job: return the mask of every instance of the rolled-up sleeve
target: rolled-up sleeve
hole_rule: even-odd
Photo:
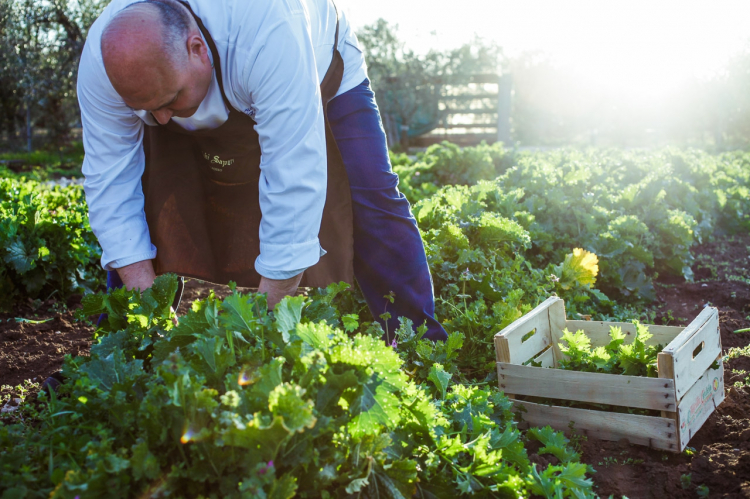
[[[312,42],[303,14],[288,14],[263,28],[263,44],[250,54],[252,61],[248,64],[245,80],[251,99],[262,152],[259,196],[262,219],[260,225],[260,254],[255,263],[256,271],[263,276],[274,279],[287,278],[315,264],[324,252],[319,243],[318,237],[326,195],[327,175],[325,129],[318,76]]]
[[[101,63],[88,47],[84,47],[78,75],[77,89],[83,128],[83,140],[85,155],[82,170],[85,177],[84,188],[89,209],[90,224],[102,248],[101,264],[107,270],[113,270],[136,262],[156,258],[156,248],[152,245],[144,210],[144,199],[141,182],[145,161],[142,145],[144,124],[121,99],[111,86]]]

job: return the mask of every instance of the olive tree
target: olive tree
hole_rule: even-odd
[[[67,141],[70,129],[78,120],[79,113],[76,100],[75,87],[78,65],[88,29],[109,1],[91,0],[0,0],[0,41],[4,48],[0,56],[3,77],[0,81],[0,110],[1,114],[0,127],[12,141],[20,130],[25,137],[27,148],[31,149],[32,128],[37,125],[46,129],[50,144],[60,145]]]

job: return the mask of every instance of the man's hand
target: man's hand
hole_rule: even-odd
[[[298,274],[298,275],[288,279],[282,280],[275,280],[266,278],[261,276],[261,279],[258,290],[259,293],[267,293],[268,310],[273,310],[278,302],[279,302],[286,296],[291,296],[295,294],[297,290],[302,277],[302,273]]]
[[[144,260],[116,269],[127,290],[137,289],[142,292],[151,287],[155,279],[155,274],[152,262],[151,260]]]
[[[155,279],[155,274],[151,260],[146,260],[116,269],[127,290],[136,289],[142,292],[151,287]],[[173,323],[178,326],[178,320],[175,309],[170,307],[171,312],[175,314],[173,318]]]

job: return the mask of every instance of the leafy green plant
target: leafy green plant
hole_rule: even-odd
[[[681,487],[686,490],[690,488],[692,479],[692,474],[681,474],[680,479]]]
[[[481,182],[473,187],[459,186],[445,187],[433,196],[416,204],[413,210],[421,228],[435,289],[437,315],[449,332],[458,332],[464,335],[463,355],[458,361],[460,369],[470,377],[485,377],[487,372],[494,372],[493,335],[507,326],[555,292],[567,302],[570,313],[590,310],[609,299],[593,287],[597,270],[595,255],[578,249],[561,264],[538,268],[522,255],[531,245],[531,239],[524,225],[532,223],[520,217],[515,221],[499,213],[497,206],[515,205],[518,192],[506,194],[497,191],[496,186],[489,182]],[[555,276],[555,271],[563,277],[562,281]]]
[[[104,274],[99,265],[101,250],[89,225],[83,190],[80,186],[49,189],[42,187],[38,182],[3,179],[0,183],[0,309],[8,310],[20,300],[56,298],[65,299],[75,292],[90,292],[102,282]]]
[[[441,144],[433,144],[411,164],[400,159],[394,166],[394,170],[403,181],[401,189],[411,202],[415,202],[435,193],[439,187],[450,185],[472,185],[481,180],[491,180],[501,173],[503,169],[507,167],[507,154],[501,142],[489,145],[485,143],[472,147],[460,147],[444,140]]]
[[[480,201],[487,210],[519,223],[529,233],[531,246],[524,248],[523,256],[539,269],[562,260],[571,248],[578,247],[598,255],[600,271],[598,286],[608,296],[634,303],[650,302],[655,297],[652,281],[657,272],[681,275],[691,280],[693,259],[690,249],[693,244],[708,241],[718,231],[741,231],[750,227],[750,156],[745,153],[709,154],[695,150],[628,151],[595,149],[584,151],[565,149],[546,152],[505,153],[499,162],[493,159],[497,177],[490,176],[489,162],[479,149],[465,148],[459,153],[454,147],[434,146],[433,157],[451,158],[446,169],[456,177],[451,181],[472,186],[473,202]],[[446,187],[433,173],[430,161],[420,160],[396,169],[401,178],[401,189],[411,200],[426,203],[437,201],[457,207],[455,187]],[[460,177],[474,168],[484,174]],[[427,230],[437,227],[427,226],[420,219],[420,228]],[[470,168],[463,164],[465,159],[476,163]],[[451,194],[443,202],[445,190]]]
[[[653,336],[645,325],[633,320],[636,327],[636,334],[632,343],[624,343],[626,336],[620,327],[610,326],[610,341],[607,345],[591,348],[591,340],[582,329],[572,334],[568,329],[564,329],[560,348],[565,357],[560,362],[560,368],[579,371],[654,377],[658,376],[657,367],[657,354],[662,350],[661,346],[646,345]]]
[[[421,383],[433,376],[432,370],[435,365],[440,365],[439,369],[449,375],[459,375],[458,362],[464,340],[464,334],[453,331],[445,342],[434,342],[423,338],[427,328],[423,325],[415,330],[411,321],[406,318],[400,318],[401,325],[396,332],[398,351],[404,363],[404,371]]]
[[[554,455],[562,463],[567,463],[573,461],[577,461],[581,456],[568,446],[570,442],[562,433],[554,431],[551,427],[547,426],[543,428],[531,428],[527,433],[527,437],[541,442],[543,446],[538,451],[543,454],[548,453]]]
[[[536,433],[528,433],[529,438],[541,438],[545,446],[537,452],[562,457],[560,465],[550,465],[542,470],[530,464],[520,432],[513,424],[512,403],[499,393],[473,386],[456,384],[443,400],[435,401],[444,424],[438,432],[437,448],[433,450],[421,449],[425,474],[419,485],[418,497],[455,497],[455,493],[449,491],[449,482],[452,478],[458,493],[494,497],[527,497],[535,494],[546,498],[569,497],[594,497],[591,480],[585,477],[592,469],[578,461],[578,455],[567,447],[568,442],[562,433],[545,428]]]
[[[0,492],[13,496],[66,497],[140,497],[146,495],[291,498],[297,497],[451,497],[471,493],[508,498],[542,493],[550,497],[593,497],[585,466],[578,463],[560,435],[545,431],[550,452],[571,457],[566,463],[540,470],[529,465],[520,431],[515,427],[510,401],[496,390],[450,383],[452,376],[439,364],[431,364],[425,385],[411,381],[397,352],[376,335],[346,333],[331,324],[355,325],[341,316],[334,305],[345,286],[330,287],[314,297],[287,297],[269,313],[264,295],[233,293],[221,301],[213,296],[194,303],[190,312],[175,325],[170,307],[177,285],[175,276],[160,276],[144,294],[123,289],[84,297],[81,315],[108,313],[89,357],[65,358],[66,383],[37,409],[29,406],[18,424],[0,423]],[[443,350],[448,361],[456,351]]]

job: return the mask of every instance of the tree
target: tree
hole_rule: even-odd
[[[711,126],[716,145],[720,148],[727,146],[748,146],[750,134],[750,50],[746,50],[734,58],[725,70],[708,82],[709,90],[705,92],[705,101],[710,105],[703,108],[706,125]]]
[[[363,28],[356,34],[364,49],[368,72],[391,148],[401,140],[401,127],[416,126],[418,118],[429,123],[437,120],[439,95],[434,80],[440,72],[443,62],[441,54],[431,51],[426,56],[419,56],[411,50],[406,49],[396,34],[397,27],[391,25],[382,18],[375,23]]]
[[[25,123],[27,148],[31,148],[31,134],[33,126],[38,124],[46,128],[50,142],[58,147],[66,142],[72,124],[78,121],[78,111],[75,89],[78,65],[88,29],[109,1],[105,0],[0,0],[0,42],[10,50],[3,50],[0,61],[4,76],[0,84],[2,119],[0,125],[11,139],[15,137],[21,123]]]

